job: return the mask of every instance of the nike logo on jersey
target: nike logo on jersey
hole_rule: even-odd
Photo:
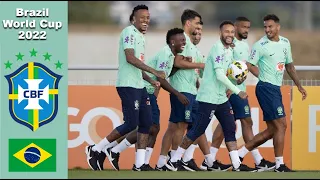
[[[276,53],[274,53],[269,56],[272,56]]]

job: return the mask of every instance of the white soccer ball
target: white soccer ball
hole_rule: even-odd
[[[246,77],[248,73],[248,69],[246,63],[243,61],[233,61],[229,66],[227,71],[228,73],[227,72],[228,77],[234,80],[240,80],[244,78],[246,78]]]

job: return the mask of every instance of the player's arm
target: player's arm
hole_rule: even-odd
[[[253,46],[252,50],[247,62],[246,63],[247,66],[249,71],[255,76],[258,77],[259,75],[259,70],[257,66],[258,63],[261,56],[261,50],[260,45],[257,41]]]
[[[160,82],[154,80],[149,76],[144,72],[146,71],[142,71],[142,76],[144,80],[148,82],[157,89],[159,88],[160,84]]]
[[[217,57],[222,57],[222,56],[224,52],[220,49],[218,47],[214,47],[211,51],[208,57],[208,61],[213,61],[213,69],[215,71],[217,80],[219,81],[227,87],[227,89],[229,89],[233,92],[238,95],[238,94],[242,96],[243,98],[243,93],[239,94],[241,92],[239,88],[237,87],[227,78],[226,73],[223,69],[223,66],[221,61],[214,61]]]
[[[300,83],[295,67],[293,63],[292,55],[291,51],[291,47],[289,43],[289,45],[288,54],[286,59],[285,66],[287,72],[290,77],[294,82],[296,86],[297,86],[299,91],[301,92],[302,96],[302,100],[303,100],[307,97],[307,93],[305,89],[304,89]]]
[[[158,72],[154,69],[143,63],[142,61],[135,57],[134,53],[134,49],[133,48],[129,48],[124,50],[125,52],[127,62],[131,64],[137,68],[142,69],[140,70],[145,71],[156,75],[157,73]]]
[[[174,61],[174,67],[182,69],[195,69],[200,68],[198,69],[203,69],[205,65],[204,63],[196,63],[190,62],[186,60],[185,61],[185,57],[181,55],[176,55]]]

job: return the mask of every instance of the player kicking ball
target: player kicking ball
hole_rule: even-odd
[[[228,95],[230,96],[229,101],[232,106],[234,114],[236,120],[240,119],[242,129],[242,133],[243,137],[245,143],[249,142],[254,136],[252,128],[253,123],[252,121],[249,103],[247,99],[241,99],[238,95],[231,93]],[[237,17],[235,24],[235,37],[233,43],[234,44],[233,51],[234,55],[234,59],[238,61],[244,61],[248,60],[250,51],[249,46],[245,39],[247,39],[250,26],[250,20],[245,17]],[[258,149],[253,149],[251,152],[253,156],[255,163],[255,167],[260,171],[265,171],[270,170],[275,168],[275,165],[276,164],[264,159],[261,155]],[[210,150],[215,160],[218,151],[221,145],[224,138],[222,128],[219,123],[212,136],[212,141]],[[227,171],[226,167],[227,165],[217,163],[215,170]],[[236,86],[242,91],[246,91],[246,87],[245,82],[241,84]],[[201,167],[199,168],[206,169],[207,167],[204,161]]]
[[[224,133],[226,145],[228,149],[233,167],[233,171],[247,171],[256,172],[256,169],[251,168],[241,163],[237,149],[237,144],[235,136],[235,131],[236,127],[234,121],[234,117],[231,106],[226,95],[226,87],[243,99],[247,99],[247,94],[234,85],[226,76],[227,72],[227,69],[231,63],[233,58],[233,51],[230,46],[232,43],[234,36],[234,26],[232,22],[228,21],[223,21],[220,26],[220,40],[214,44],[208,56],[204,70],[203,79],[196,98],[199,103],[199,107],[197,115],[197,118],[192,127],[187,133],[179,147],[168,163],[175,171],[181,169],[181,157],[189,146],[200,136],[204,133],[214,114],[219,121],[222,127]],[[208,166],[209,171],[213,166]]]

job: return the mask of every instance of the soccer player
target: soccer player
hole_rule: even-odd
[[[184,155],[181,162],[182,162],[182,166],[184,170],[191,171],[200,171],[202,170],[198,167],[193,158],[194,152],[198,144],[199,146],[204,155],[210,154],[210,150],[209,148],[207,139],[205,134],[203,134],[192,144],[189,147],[184,154]],[[196,61],[199,62],[205,62],[205,58],[204,57],[197,46],[200,43],[202,35],[203,23],[201,20],[200,23],[196,29],[197,31],[196,35],[192,35],[191,42],[195,45],[196,51]],[[203,69],[195,69],[197,76],[196,88],[198,89],[200,85],[200,78],[202,78],[203,73]],[[197,120],[196,119],[196,114],[197,113],[193,112],[193,119]],[[192,123],[189,123],[188,128],[189,129],[193,128],[192,127]]]
[[[160,78],[165,78],[166,74],[162,71],[158,71],[144,64],[145,42],[142,32],[147,30],[150,20],[150,14],[147,6],[143,5],[139,5],[134,8],[134,24],[127,27],[122,31],[119,43],[119,65],[118,76],[116,84],[117,90],[120,97],[124,116],[124,123],[115,129],[105,138],[101,140],[98,144],[87,146],[85,150],[87,157],[87,161],[90,167],[94,170],[103,170],[103,164],[106,154],[102,151],[109,143],[114,141],[133,130],[138,126],[138,131],[136,160],[132,170],[137,171],[141,171],[145,170],[144,163],[146,147],[148,143],[149,131],[152,124],[152,119],[150,102],[144,83],[144,79],[156,86],[159,85],[159,82],[152,80],[144,71],[151,73]]]
[[[167,45],[162,48],[155,56],[146,62],[147,65],[157,70],[166,72],[166,78],[170,75],[173,65],[174,58],[177,54],[182,52],[185,47],[186,42],[185,41],[184,30],[177,28],[175,28],[168,31],[166,37],[166,41]],[[149,82],[145,81],[145,83],[150,100],[151,107],[152,111],[152,116],[153,124],[150,130],[149,135],[149,140],[146,153],[145,160],[145,169],[153,170],[149,163],[155,142],[160,129],[160,112],[157,101],[157,93],[158,89],[154,88]],[[120,144],[112,148],[107,150],[107,156],[110,162],[115,169],[119,170],[118,162],[120,153],[124,150],[130,147],[131,145],[136,143],[137,137],[137,132],[136,130],[128,134],[128,135]],[[147,73],[154,80],[159,80],[162,87],[170,93],[172,93],[179,97],[182,104],[188,104],[188,99],[181,93],[172,88],[170,84],[164,79],[159,78],[157,79],[154,75]]]
[[[192,128],[187,133],[179,147],[167,164],[171,166],[171,169],[178,170],[181,168],[181,162],[180,160],[185,151],[198,137],[204,133],[214,114],[221,124],[225,137],[226,144],[228,148],[234,171],[257,171],[241,163],[237,149],[237,144],[235,136],[235,124],[231,106],[226,95],[226,87],[243,99],[247,99],[247,94],[243,91],[241,91],[226,77],[227,69],[233,58],[233,51],[230,46],[232,43],[234,36],[234,26],[232,22],[228,21],[223,21],[220,25],[220,39],[213,46],[208,56],[205,67],[202,82],[196,99],[199,103],[199,107],[197,115],[197,119],[192,126]],[[208,166],[208,170],[211,170],[213,164]]]
[[[302,95],[302,101],[307,97],[307,93],[300,83],[294,67],[291,51],[291,46],[288,39],[279,35],[280,25],[280,20],[275,14],[269,14],[264,17],[264,25],[265,35],[253,45],[250,57],[247,63],[249,71],[260,80],[256,86],[256,95],[260,106],[263,112],[263,118],[267,125],[268,128],[254,136],[252,140],[246,143],[239,151],[240,158],[243,159],[246,154],[273,137],[273,141],[276,165],[275,170],[277,172],[288,172],[292,171],[284,164],[283,157],[284,139],[286,128],[286,115],[284,109],[280,87],[281,87],[283,78],[284,71],[285,69],[295,83]],[[255,67],[258,66],[259,70]]]
[[[234,114],[236,120],[240,119],[244,141],[246,143],[250,141],[254,136],[252,128],[253,123],[251,117],[250,106],[247,99],[243,99],[239,98],[236,94],[231,94],[229,101],[232,106]],[[234,60],[248,61],[249,56],[249,45],[245,40],[247,39],[250,27],[250,20],[245,17],[237,17],[235,23],[235,37],[233,42],[234,44]],[[224,138],[222,128],[219,123],[212,136],[212,141],[210,150],[215,160],[218,151]],[[261,171],[269,170],[275,168],[275,163],[265,160],[261,155],[258,149],[251,150],[255,163],[256,167]],[[225,165],[221,163],[217,163],[215,169],[224,171],[228,169],[228,165]],[[241,84],[236,86],[242,91],[246,91],[246,87],[245,82]]]
[[[192,115],[197,109],[197,101],[196,103],[195,98],[197,91],[196,84],[197,76],[195,72],[196,68],[203,69],[204,67],[204,63],[196,62],[196,48],[190,39],[192,35],[196,35],[196,28],[200,23],[201,17],[196,11],[187,9],[183,13],[181,17],[181,22],[183,26],[184,32],[186,39],[186,46],[183,51],[183,52],[175,56],[174,67],[179,69],[174,75],[170,76],[170,83],[172,87],[183,94],[188,98],[189,104],[185,105],[180,102],[179,97],[172,93],[170,93],[171,112],[170,117],[169,124],[167,130],[164,135],[162,141],[161,151],[157,165],[155,169],[161,171],[165,170],[169,170],[165,167],[167,160],[167,155],[172,142],[172,153],[176,150],[188,126],[188,124],[192,122]],[[187,58],[192,58],[192,64],[188,64]]]

